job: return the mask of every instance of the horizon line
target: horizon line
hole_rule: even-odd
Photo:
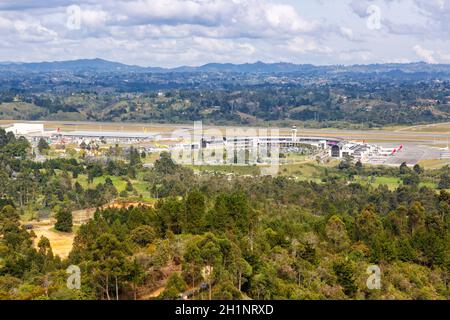
[[[289,64],[297,66],[307,65],[317,67],[324,67],[343,66],[347,67],[358,66],[385,65],[391,64],[396,65],[423,64],[433,66],[443,66],[450,65],[450,63],[429,63],[422,60],[406,62],[375,62],[363,64],[328,64],[298,63],[286,61],[271,62],[267,62],[259,60],[252,62],[244,62],[240,63],[228,62],[208,62],[197,65],[180,65],[171,67],[159,66],[146,66],[142,65],[112,60],[97,57],[95,58],[82,58],[58,60],[49,60],[27,61],[0,61],[0,65],[15,65],[32,64],[55,63],[83,61],[93,61],[97,60],[106,62],[122,64],[129,67],[150,68],[168,69],[189,68],[197,68],[212,64],[225,65],[229,64],[237,66],[248,65],[252,65],[260,63],[267,65],[284,64]]]

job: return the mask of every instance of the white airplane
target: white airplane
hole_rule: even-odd
[[[385,156],[393,156],[400,152],[404,149],[404,146],[402,145],[398,146],[400,147],[390,148],[385,148],[381,149],[380,154],[384,155]]]

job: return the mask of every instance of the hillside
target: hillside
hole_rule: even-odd
[[[311,127],[370,128],[390,125],[410,125],[450,121],[450,65],[434,65],[422,63],[333,66],[298,65],[287,63],[219,64],[215,63],[197,67],[183,67],[168,69],[131,66],[99,59],[54,62],[10,64],[0,65],[0,103],[5,103],[0,119],[53,120],[80,120],[105,121],[183,123],[199,120],[212,124],[262,124],[273,123],[286,125],[299,124]]]
[[[145,67],[114,62],[97,58],[95,59],[85,59],[61,61],[25,63],[11,62],[4,62],[0,63],[0,70],[12,72],[53,72],[57,71],[74,72],[84,72],[88,71],[117,73],[128,72],[172,73],[176,72],[181,73],[187,72],[226,73],[320,73],[324,74],[343,73],[437,73],[446,75],[450,75],[450,65],[446,64],[429,64],[421,62],[401,64],[393,64],[343,65],[315,66],[310,64],[278,63],[265,63],[260,61],[253,63],[238,64],[226,63],[211,63],[199,66],[184,66],[171,68],[151,67]]]

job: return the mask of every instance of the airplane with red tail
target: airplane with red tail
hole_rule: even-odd
[[[402,145],[398,148],[394,148],[393,153],[392,151],[391,155],[394,155],[399,152],[402,151],[404,146]]]

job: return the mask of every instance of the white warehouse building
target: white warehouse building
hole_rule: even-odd
[[[12,132],[13,134],[17,136],[26,135],[43,135],[44,133],[44,124],[40,123],[14,123],[13,125],[5,129],[6,132]]]

